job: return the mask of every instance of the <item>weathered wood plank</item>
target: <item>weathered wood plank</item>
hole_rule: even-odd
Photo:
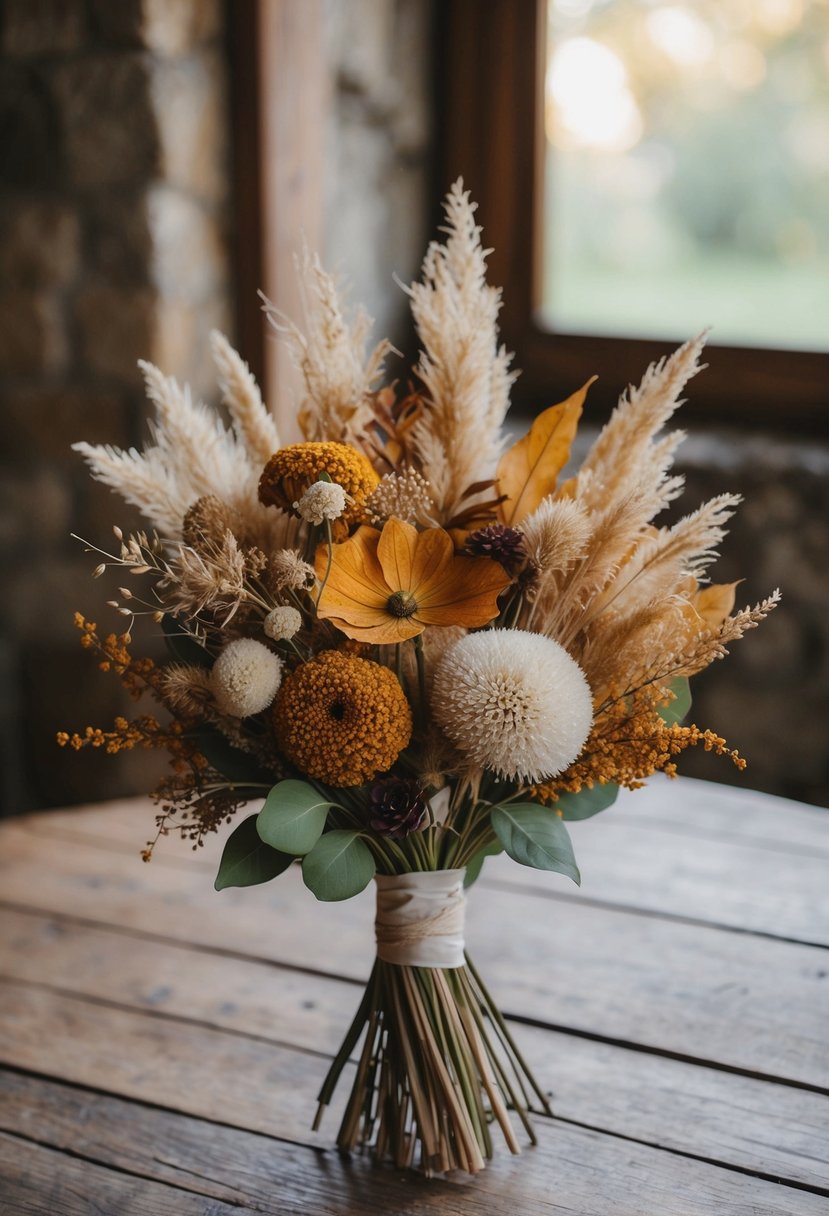
[[[740,786],[729,786],[683,777],[672,781],[658,774],[649,780],[643,789],[636,791],[622,791],[612,810],[613,816],[643,825],[647,823],[660,831],[715,840],[742,840],[769,848],[776,852],[818,853],[829,858],[829,810],[782,798]]]
[[[691,836],[696,840],[740,841],[775,851],[829,857],[829,810],[743,788],[683,777],[672,781],[657,774],[639,791],[622,790],[614,806],[595,823],[614,821],[650,826],[670,834]],[[71,838],[118,841],[137,852],[153,831],[154,808],[147,798],[134,798],[21,816],[14,822],[36,833],[62,832]],[[194,856],[188,846],[171,837],[164,841],[158,855]]]
[[[239,1208],[211,1200],[207,1205],[203,1197],[153,1181],[93,1165],[40,1146],[0,1133],[0,1198],[3,1212],[13,1216],[86,1216],[97,1212],[104,1216],[238,1216]]]
[[[3,1136],[0,1143],[11,1146],[9,1172],[42,1178],[51,1195],[34,1194],[32,1206],[12,1209],[43,1216],[92,1210],[61,1202],[48,1207],[57,1175],[72,1197],[96,1201],[107,1215],[148,1211],[147,1207],[122,1202],[133,1186],[144,1198],[151,1187],[162,1203],[153,1212],[227,1214],[222,1200],[278,1216],[365,1216],[404,1212],[411,1216],[501,1216],[516,1212],[605,1216],[609,1210],[622,1216],[710,1216],[816,1216],[825,1210],[825,1198],[560,1123],[541,1127],[539,1146],[518,1158],[500,1155],[478,1179],[428,1180],[358,1158],[347,1160],[331,1152],[317,1152],[262,1136],[28,1078],[0,1075],[3,1124],[27,1132],[34,1119],[42,1137],[66,1151],[94,1158],[95,1165]],[[209,1200],[198,1208],[184,1191],[175,1192],[179,1207],[162,1206],[169,1190],[161,1182],[199,1190]],[[114,1173],[111,1167],[143,1174],[152,1182],[140,1182]],[[99,1204],[107,1192],[117,1206]],[[0,1148],[0,1171],[5,1164]]]
[[[829,858],[819,855],[777,854],[767,847],[738,842],[694,839],[654,830],[653,825],[615,819],[612,807],[603,821],[595,820],[569,825],[582,877],[582,888],[565,887],[545,874],[520,869],[504,855],[487,860],[482,882],[529,889],[559,900],[589,901],[689,919],[829,947]]]
[[[480,887],[471,892],[467,940],[506,1011],[559,1026],[807,1084],[829,1086],[829,1059],[824,1047],[829,989],[824,953],[809,947],[574,903],[548,900],[531,892],[493,891]],[[372,955],[372,892],[334,908],[317,902],[303,889],[296,869],[264,887],[210,894],[201,871],[132,863],[125,855],[101,852],[4,830],[0,885],[5,898],[22,906],[124,926],[168,938],[250,954],[291,965],[366,979]],[[336,953],[331,950],[332,922],[336,924]]]
[[[829,1120],[829,1098],[715,1070],[528,1027],[516,1027],[516,1033],[541,1082],[555,1091],[556,1111],[561,1117],[605,1130],[796,1181],[829,1186],[829,1149],[823,1132]],[[336,1051],[360,992],[355,986],[254,961],[222,958],[184,947],[125,937],[118,932],[74,925],[30,914],[5,912],[0,918],[0,975],[20,981],[44,982],[66,992],[185,1019],[279,1043],[329,1053]],[[36,1069],[47,1073],[52,1066],[50,1054]],[[8,1041],[8,1060],[15,1059],[14,1041]]]
[[[623,791],[617,804],[600,818],[570,825],[583,880],[582,889],[517,866],[504,856],[487,861],[482,885],[495,881],[548,893],[556,899],[584,900],[628,907],[829,946],[829,812],[772,799],[748,791],[735,800],[733,790],[701,782],[677,783],[664,780],[635,793]],[[22,830],[91,845],[106,851],[126,849],[135,860],[150,823],[149,804],[142,800],[79,811],[26,817],[16,823]],[[216,839],[194,854],[188,844],[170,838],[160,845],[155,864],[195,866],[204,871],[206,883],[214,876],[221,845]],[[798,844],[794,850],[782,849],[790,817],[796,819],[804,838],[806,821],[811,829],[811,845]],[[767,801],[777,812],[778,842],[749,832],[759,806],[762,833],[769,831]],[[734,833],[712,834],[707,824],[734,824]],[[677,789],[683,796],[667,806],[663,800]]]

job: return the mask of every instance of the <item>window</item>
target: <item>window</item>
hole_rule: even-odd
[[[503,329],[522,371],[517,400],[537,407],[569,391],[595,368],[603,378],[590,393],[594,405],[611,406],[620,385],[640,378],[642,367],[709,322],[715,323],[709,371],[697,382],[687,413],[713,421],[814,432],[821,424],[829,402],[829,99],[825,82],[829,39],[829,11],[806,0],[703,0],[699,3],[569,0],[500,0],[453,0],[447,17],[445,176],[462,173],[479,202],[495,280],[504,286]],[[785,191],[798,191],[801,205],[794,213],[780,200]],[[764,127],[779,140],[776,153],[757,135]],[[713,156],[718,160],[704,189],[698,177]],[[694,60],[683,77],[676,60]]]

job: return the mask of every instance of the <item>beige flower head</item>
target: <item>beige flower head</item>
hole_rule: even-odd
[[[251,638],[239,638],[228,643],[218,657],[212,669],[210,684],[217,706],[221,712],[231,717],[244,718],[260,712],[272,703],[281,683],[283,664],[281,659],[263,643]]]
[[[492,629],[466,635],[445,654],[435,672],[431,706],[440,727],[471,763],[510,779],[532,783],[562,772],[579,756],[592,725],[592,700],[589,685],[579,666],[559,644],[545,636],[520,630]]]
[[[320,480],[313,483],[292,506],[305,522],[317,525],[337,519],[342,515],[351,499],[342,486],[334,482],[329,482]]]
[[[289,640],[298,632],[302,624],[302,617],[299,611],[288,604],[287,606],[278,606],[270,611],[265,618],[263,625],[265,634],[274,641]]]

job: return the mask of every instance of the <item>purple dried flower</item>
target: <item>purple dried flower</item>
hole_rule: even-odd
[[[391,778],[374,784],[370,793],[370,826],[380,834],[396,839],[404,837],[419,828],[426,813],[426,806],[423,787],[417,780],[406,778]]]
[[[514,571],[525,558],[524,539],[522,531],[505,525],[498,524],[484,527],[472,532],[466,540],[466,551],[475,556],[484,556],[492,558],[502,564],[508,572]]]

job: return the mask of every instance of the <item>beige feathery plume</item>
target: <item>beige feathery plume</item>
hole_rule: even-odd
[[[382,340],[366,355],[366,348],[373,321],[363,309],[358,309],[350,326],[346,321],[334,278],[324,270],[317,255],[310,253],[306,248],[296,262],[302,295],[306,329],[305,333],[262,295],[263,307],[268,320],[286,345],[304,380],[305,394],[298,411],[298,421],[306,440],[359,443],[361,434],[372,424],[373,414],[370,396],[379,383],[385,358],[394,349],[387,340]]]
[[[675,449],[684,437],[684,432],[676,432],[656,442],[656,436],[680,404],[680,394],[689,380],[703,368],[698,361],[707,335],[705,331],[672,354],[649,367],[638,388],[628,388],[588,454],[577,477],[562,487],[561,494],[577,497],[590,509],[624,497],[637,485],[648,484],[655,496],[655,503],[664,505],[680,491],[682,483],[679,479],[666,479]]]
[[[599,595],[615,577],[637,541],[646,514],[647,490],[642,489],[631,493],[617,501],[612,501],[605,509],[590,516],[590,534],[581,557],[571,571],[557,582],[554,596],[548,596],[549,607],[539,618],[535,627],[569,649],[580,630],[585,616],[595,596]]]
[[[210,335],[211,351],[216,368],[223,401],[229,411],[235,432],[243,444],[252,463],[264,465],[275,451],[281,446],[275,420],[265,407],[256,380],[248,366],[222,333],[214,329]]]
[[[248,453],[243,438],[227,429],[215,412],[200,404],[194,404],[187,386],[181,387],[173,377],[166,377],[153,364],[141,362],[148,394],[157,415],[150,425],[153,442],[145,445],[142,452],[80,442],[72,446],[86,458],[94,477],[110,487],[138,509],[168,542],[181,539],[184,516],[199,498],[214,496],[240,515],[246,539],[266,551],[291,545],[296,528],[296,520],[273,508],[267,508],[257,500],[261,464]]]
[[[678,591],[682,583],[690,576],[699,581],[707,568],[718,556],[717,547],[726,535],[725,525],[741,500],[740,495],[722,494],[709,501],[671,527],[646,531],[611,583],[591,603],[582,620],[582,629],[610,608],[617,613],[635,612],[655,600],[664,600]]]
[[[425,387],[428,400],[425,411],[412,428],[412,443],[422,468],[427,471],[441,522],[448,522],[469,500],[462,497],[471,484],[494,476],[502,445],[501,431],[515,374],[510,371],[511,356],[498,342],[497,319],[501,304],[501,291],[486,284],[486,256],[474,218],[475,207],[459,180],[452,186],[445,203],[447,241],[443,244],[431,242],[424,260],[421,281],[409,287],[413,317],[423,347],[417,372]]]

